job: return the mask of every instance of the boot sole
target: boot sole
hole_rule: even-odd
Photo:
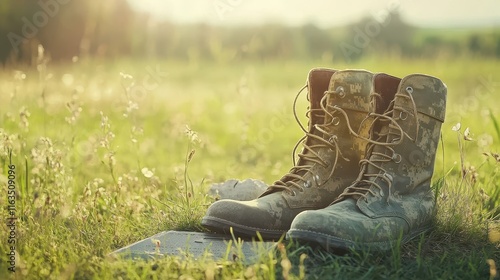
[[[232,229],[232,233],[237,237],[254,238],[258,238],[257,232],[259,233],[263,240],[278,240],[284,237],[286,230],[275,230],[256,228],[238,224],[222,219],[214,217],[204,217],[201,222],[201,225],[208,229],[218,233],[221,233],[231,235],[231,227]]]
[[[382,242],[358,242],[328,235],[323,233],[305,230],[292,229],[287,232],[286,239],[302,243],[302,242],[315,244],[320,246],[328,252],[356,250],[369,250],[386,251],[390,250],[399,244],[403,244],[431,229],[432,225],[427,227],[412,231],[408,234],[403,236],[401,240],[399,239]]]

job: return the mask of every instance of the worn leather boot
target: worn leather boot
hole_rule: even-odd
[[[374,75],[373,86],[373,120],[366,158],[361,161],[361,168],[358,178],[329,206],[320,210],[302,212],[294,219],[286,238],[321,244],[325,249],[389,249],[394,245],[406,242],[430,228],[433,220],[435,201],[430,185],[434,167],[435,154],[440,136],[441,125],[444,121],[447,88],[438,78],[418,74],[407,76],[401,80],[384,74]]]
[[[287,174],[273,184],[258,198],[250,201],[220,200],[211,205],[202,221],[202,225],[216,232],[230,233],[230,227],[237,236],[255,237],[258,231],[263,239],[277,239],[285,234],[296,215],[305,210],[324,208],[340,195],[356,178],[359,168],[359,161],[364,155],[366,144],[361,138],[352,136],[360,133],[369,136],[369,126],[359,127],[366,118],[370,108],[370,91],[373,74],[369,72],[350,70],[337,72],[329,69],[312,69],[309,74],[307,84],[310,107],[307,115],[309,119],[308,130],[302,127],[306,135],[298,142],[303,144],[303,148],[295,165]]]

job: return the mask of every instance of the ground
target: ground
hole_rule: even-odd
[[[347,64],[323,61],[275,61],[263,62],[247,61],[227,62],[130,60],[110,61],[79,60],[62,66],[41,62],[37,69],[1,70],[0,75],[0,136],[2,209],[0,213],[2,232],[11,233],[9,218],[16,217],[14,234],[2,234],[0,277],[64,279],[160,279],[297,278],[322,279],[329,277],[352,279],[418,278],[423,279],[486,279],[495,277],[494,263],[500,264],[500,208],[500,145],[500,110],[496,104],[500,88],[497,72],[499,61],[468,58],[451,59],[405,60],[388,57],[365,59]],[[209,184],[233,178],[258,178],[270,183],[288,171],[292,164],[291,150],[303,133],[293,117],[292,105],[295,95],[304,84],[309,69],[320,66],[334,68],[363,68],[375,72],[386,72],[400,77],[413,73],[426,73],[440,78],[448,85],[448,104],[441,145],[438,149],[433,186],[437,194],[438,209],[435,230],[391,252],[352,252],[340,256],[297,245],[284,245],[255,263],[166,258],[148,263],[109,259],[106,255],[114,250],[164,230],[203,230],[198,223],[213,199],[205,195]],[[298,104],[298,113],[304,125],[307,102],[304,95]],[[15,246],[15,273],[9,273],[11,246]],[[16,194],[14,200],[7,197],[13,188]]]

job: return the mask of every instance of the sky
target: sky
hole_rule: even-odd
[[[398,10],[405,21],[416,26],[427,27],[443,27],[500,26],[500,0],[384,0],[244,0],[128,0],[135,9],[146,12],[159,19],[167,19],[180,23],[193,23],[204,22],[217,25],[233,25],[256,24],[267,22],[277,22],[289,25],[301,25],[307,23],[312,23],[322,27],[339,26],[355,22],[365,16],[383,17],[388,11]]]

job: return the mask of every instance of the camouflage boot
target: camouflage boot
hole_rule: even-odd
[[[236,235],[254,237],[258,231],[264,239],[277,239],[285,234],[296,215],[305,210],[324,208],[340,195],[356,178],[359,168],[358,164],[364,153],[367,143],[351,135],[357,133],[363,120],[367,117],[370,107],[370,91],[373,74],[366,71],[338,71],[323,69],[313,69],[309,74],[307,86],[310,105],[307,115],[310,119],[307,131],[301,126],[306,134],[301,140],[304,147],[294,167],[284,176],[267,189],[259,198],[250,201],[220,200],[211,205],[202,221],[202,225],[217,232],[229,233],[231,227]],[[369,129],[367,125],[364,132],[368,138]]]
[[[440,129],[445,117],[446,96],[447,88],[439,79],[419,74],[407,76],[403,80],[383,74],[374,75],[373,86],[374,109],[372,127],[366,158],[362,160],[360,174],[351,186],[347,188],[341,196],[325,209],[303,212],[295,218],[287,235],[288,238],[320,244],[327,249],[335,248],[346,249],[350,248],[359,249],[371,248],[385,250],[400,242],[404,243],[430,228],[433,218],[435,202],[430,185],[434,167],[435,154],[440,136]]]

